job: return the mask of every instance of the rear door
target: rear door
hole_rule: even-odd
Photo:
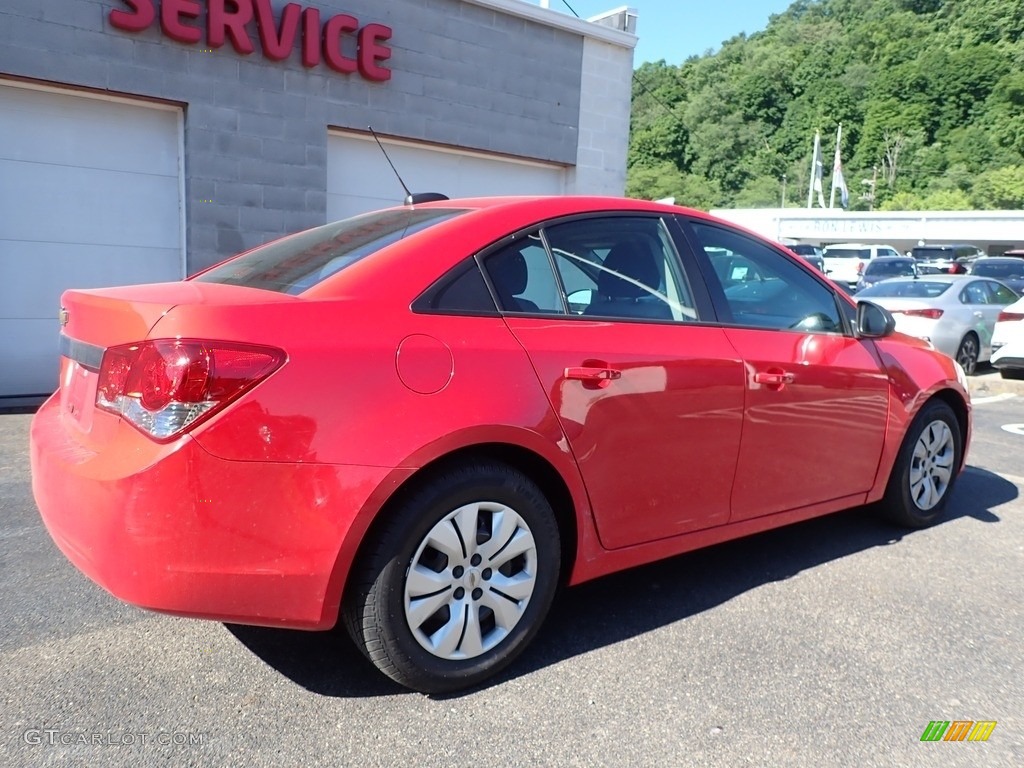
[[[889,384],[872,341],[855,339],[850,331],[851,307],[836,296],[833,289],[789,257],[758,240],[724,226],[697,221],[683,223],[705,275],[712,298],[730,344],[744,363],[745,402],[742,438],[731,502],[731,522],[848,497],[852,503],[872,487],[879,462],[887,421]],[[756,280],[726,281],[715,262],[735,263],[738,258],[754,266]]]
[[[743,366],[722,328],[705,322],[712,309],[705,288],[683,270],[665,222],[660,217],[600,215],[553,223],[523,234],[483,255],[482,262],[510,329],[528,353],[570,445],[585,481],[602,545],[619,548],[727,523],[730,512],[730,494],[739,450],[743,399]]]

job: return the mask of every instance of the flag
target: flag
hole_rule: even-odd
[[[812,160],[811,179],[808,194],[807,208],[813,208],[813,202],[814,194],[816,191],[819,207],[826,208],[823,193],[822,179],[823,173],[823,165],[820,142],[820,132],[816,131],[814,145]]]
[[[841,204],[844,209],[848,207],[849,195],[842,171],[841,158],[841,123],[837,131],[836,145],[832,175],[829,208],[833,207],[835,192],[838,188],[841,198]]]

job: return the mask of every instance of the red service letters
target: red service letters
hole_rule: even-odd
[[[358,72],[366,79],[373,81],[388,81],[392,71],[382,64],[391,57],[391,48],[385,44],[392,37],[392,28],[373,22],[362,27],[354,16],[339,14],[322,20],[319,10],[290,2],[282,9],[279,20],[275,20],[271,0],[206,0],[206,44],[211,48],[218,48],[229,42],[239,54],[253,54],[255,47],[249,26],[254,20],[263,56],[274,61],[284,60],[291,54],[301,33],[301,59],[304,67],[313,68],[323,62],[333,70],[347,74]],[[201,42],[203,35],[201,17],[204,4],[196,0],[121,0],[130,10],[114,9],[109,14],[110,24],[119,29],[135,33],[147,29],[156,21],[158,3],[161,29],[166,36],[179,42],[193,44]]]

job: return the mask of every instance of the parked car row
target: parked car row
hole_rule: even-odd
[[[974,373],[979,362],[986,362],[992,357],[994,328],[1004,308],[1018,300],[1018,295],[1005,285],[995,280],[971,275],[916,275],[885,280],[858,292],[858,300],[866,299],[889,310],[896,320],[897,331],[929,341],[940,351],[954,358],[969,375]]]

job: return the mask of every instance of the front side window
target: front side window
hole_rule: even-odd
[[[831,290],[780,252],[750,237],[721,227],[692,221],[691,226],[709,261],[723,293],[726,312],[732,318],[722,318],[737,325],[804,332],[843,333],[844,327],[835,296]]]
[[[1018,298],[1015,292],[1003,284],[992,281],[986,281],[987,286],[991,292],[993,298],[992,303],[1000,305],[1014,303]]]

